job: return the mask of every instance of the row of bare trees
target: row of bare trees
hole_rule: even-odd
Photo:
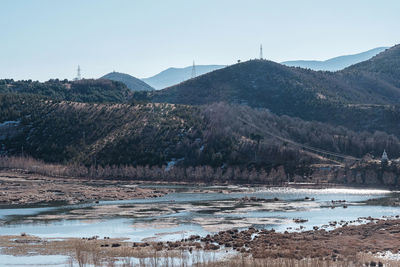
[[[96,166],[86,167],[82,165],[69,165],[51,164],[28,157],[0,157],[0,168],[15,169],[48,176],[71,177],[77,177],[97,179],[125,179],[134,180],[163,181],[180,182],[178,181],[193,182],[206,182],[233,183],[231,182],[245,183],[281,184],[287,181],[287,175],[283,167],[272,168],[269,172],[263,169],[258,170],[254,169],[249,170],[246,168],[242,169],[238,167],[216,168],[212,168],[211,166],[179,167],[166,168],[166,166],[156,167],[158,166],[135,166]]]

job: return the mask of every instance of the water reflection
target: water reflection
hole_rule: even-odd
[[[261,228],[273,228],[280,231],[294,230],[300,226],[293,222],[292,218],[302,218],[309,221],[301,223],[304,229],[310,229],[314,226],[321,226],[330,222],[344,220],[348,221],[367,216],[378,217],[399,215],[400,211],[399,207],[366,206],[362,202],[372,198],[380,198],[390,195],[391,191],[381,190],[353,189],[304,189],[282,188],[196,187],[179,186],[179,191],[159,198],[126,200],[120,201],[102,201],[98,203],[87,203],[76,205],[62,205],[50,207],[10,208],[0,209],[0,235],[17,235],[22,232],[43,237],[86,237],[91,236],[126,237],[133,241],[154,240],[177,240],[195,234],[203,235],[228,228],[244,228],[254,225]],[[332,210],[332,201],[345,200],[348,207],[344,209],[341,204]],[[266,201],[242,202],[243,197],[255,197],[259,199],[269,199]]]

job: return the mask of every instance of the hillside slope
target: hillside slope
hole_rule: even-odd
[[[324,61],[310,60],[298,60],[281,62],[281,64],[288,66],[305,68],[314,70],[319,71],[337,71],[358,63],[367,60],[389,48],[387,47],[379,47],[361,53],[336,57]]]
[[[101,77],[100,79],[106,79],[121,82],[127,86],[130,90],[135,91],[151,91],[155,89],[149,85],[141,80],[132,76],[128,74],[116,72],[115,71],[107,74]]]
[[[176,164],[187,167],[203,166],[220,167],[258,168],[269,169],[280,165],[293,172],[299,168],[307,168],[310,164],[325,162],[321,158],[305,152],[299,147],[291,145],[273,136],[278,136],[295,142],[338,153],[360,157],[368,153],[379,157],[385,147],[391,157],[400,157],[400,143],[398,139],[382,132],[370,133],[357,133],[342,127],[335,127],[322,123],[305,121],[284,116],[277,116],[265,110],[255,110],[248,107],[223,104],[222,103],[196,107],[170,104],[141,104],[137,105],[119,104],[94,104],[60,101],[51,101],[19,95],[0,95],[0,123],[14,121],[8,128],[0,128],[0,135],[3,146],[1,153],[11,155],[21,155],[23,146],[23,153],[48,162],[69,163],[92,165],[99,165],[165,166],[169,164]]]

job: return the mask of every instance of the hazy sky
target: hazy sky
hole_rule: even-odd
[[[243,60],[258,57],[260,42],[263,46],[264,57],[276,61],[300,59],[325,59],[340,55],[356,53],[380,46],[391,46],[400,42],[400,0],[394,0],[236,0],[60,0],[0,0],[0,78],[44,80],[51,78],[74,78],[78,63],[82,69],[82,76],[88,78],[100,76],[114,70],[127,73],[141,78],[151,76],[168,67],[182,67],[191,65],[193,60],[198,64],[230,64],[239,59]]]

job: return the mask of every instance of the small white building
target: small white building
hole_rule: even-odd
[[[381,162],[388,162],[389,161],[388,156],[385,150],[384,151],[382,155]]]

